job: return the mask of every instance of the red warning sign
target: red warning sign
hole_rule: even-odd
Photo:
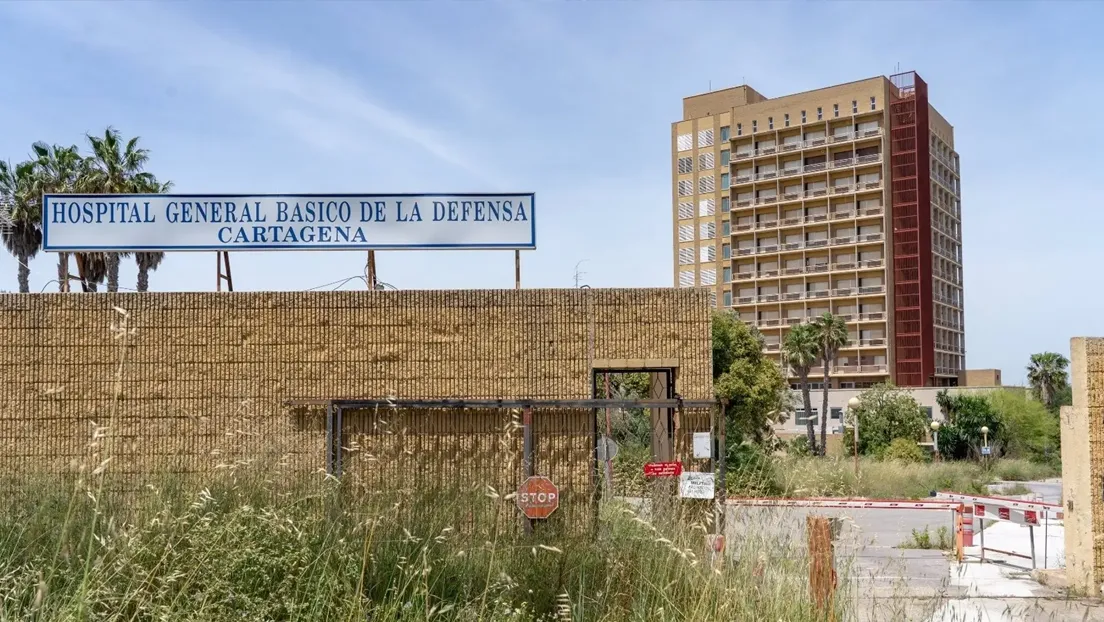
[[[644,473],[646,477],[677,477],[681,475],[682,471],[682,467],[681,462],[653,462],[644,464]]]

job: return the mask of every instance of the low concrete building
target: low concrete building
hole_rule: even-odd
[[[947,419],[937,402],[937,396],[940,391],[946,390],[951,394],[982,394],[1003,388],[1016,389],[1012,387],[990,386],[973,386],[971,387],[932,387],[900,388],[900,390],[909,393],[927,412],[929,419],[941,421]],[[859,396],[868,389],[829,389],[829,411],[828,434],[838,434],[842,432],[848,402],[853,397]],[[797,409],[794,414],[781,424],[775,427],[776,434],[783,439],[806,433],[806,422],[800,390],[795,389],[796,385],[791,385],[791,392]],[[819,383],[812,383],[814,388],[811,393],[812,416],[814,417],[814,429],[819,433],[820,410],[823,402],[823,394]]]

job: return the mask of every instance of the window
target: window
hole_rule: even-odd
[[[795,410],[795,423],[800,426],[806,426],[810,419],[814,425],[817,423],[817,417],[818,409],[812,408],[810,416],[806,416],[804,409]],[[812,383],[810,383],[810,388],[812,388]]]
[[[730,173],[721,173],[721,185],[722,189],[730,187]]]
[[[871,95],[870,100],[870,110],[876,110],[876,97]]]
[[[732,306],[732,293],[729,291],[725,291],[723,294],[723,304],[726,308]]]
[[[753,133],[757,132],[757,120],[753,120],[752,125],[752,131]]]
[[[715,155],[711,152],[699,154],[699,170],[710,170],[714,168],[715,160]]]
[[[677,136],[677,151],[686,151],[692,149],[692,134],[681,134]]]
[[[713,175],[702,177],[700,177],[698,181],[698,190],[700,194],[703,193],[714,192],[715,188],[715,179]]]
[[[731,225],[730,221],[726,220],[722,222],[722,235],[727,236],[731,235]]]
[[[691,269],[686,271],[681,271],[679,274],[679,287],[694,287],[694,273]]]
[[[741,123],[737,123],[737,136],[741,136],[742,134],[742,125]]]
[[[723,197],[721,201],[721,209],[722,213],[727,213],[731,211],[730,202],[730,197]],[[722,175],[722,179],[727,178],[727,174]]]
[[[724,283],[732,282],[732,268],[727,266],[723,268],[722,274]]]
[[[839,107],[838,102],[837,104],[833,104],[833,109],[834,117],[838,117],[839,115]]]
[[[817,120],[822,120],[822,107],[818,107],[817,110]]]
[[[694,248],[679,248],[679,264],[683,265],[694,264]]]
[[[722,244],[722,259],[731,259],[731,248],[730,244]]]
[[[772,129],[773,131],[773,117],[768,117],[768,129]]]
[[[842,408],[838,407],[832,407],[830,410],[830,418],[833,420],[842,420]]]
[[[689,180],[679,180],[678,183],[678,196],[689,196],[693,194],[693,182]]]
[[[694,240],[694,227],[691,223],[686,225],[679,225],[678,230],[678,234],[679,242],[690,242]]]
[[[711,286],[716,284],[716,273],[715,269],[703,269],[700,276],[701,278],[701,285],[706,286]]]
[[[715,261],[715,246],[711,245],[707,245],[709,246],[704,246],[699,249],[700,253],[700,262],[710,262]]]
[[[924,407],[924,410],[926,415],[929,420],[933,420],[933,408],[931,407]]]
[[[730,162],[730,150],[721,150],[721,166],[728,166]]]
[[[801,122],[802,124],[806,123],[806,111],[802,109],[801,114]]]
[[[858,107],[857,102],[856,100],[852,100],[852,113],[855,114],[858,112]]]
[[[787,114],[784,114],[784,125],[785,127],[789,127],[790,123],[789,113],[785,113]]]
[[[730,126],[722,126],[720,129],[720,139],[722,142],[730,140]]]
[[[698,131],[698,147],[706,147],[714,145],[714,132],[712,128],[708,129]]]
[[[715,213],[715,199],[703,199],[699,201],[699,216],[713,216]]]
[[[700,240],[710,240],[715,238],[715,223],[711,222],[700,223]]]
[[[678,157],[678,174],[684,174],[691,173],[693,169],[693,161],[692,157]]]
[[[694,213],[693,203],[689,202],[680,202],[678,205],[678,219],[685,219],[692,218]]]

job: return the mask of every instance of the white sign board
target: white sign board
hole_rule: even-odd
[[[707,432],[695,432],[692,437],[693,455],[696,459],[712,458],[711,437],[711,433]]]
[[[84,195],[47,194],[43,199],[43,248],[47,251],[205,251],[416,249],[535,249],[534,193],[523,194],[391,195],[182,195],[158,194]]]
[[[679,496],[683,498],[704,499],[714,499],[714,473],[684,471],[680,476]]]

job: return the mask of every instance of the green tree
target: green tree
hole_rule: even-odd
[[[999,446],[1004,442],[1004,429],[1001,420],[985,395],[952,394],[943,389],[937,398],[946,416],[946,421],[939,431],[939,454],[944,457],[954,459],[964,459],[980,453],[979,449],[983,443],[982,427],[987,427],[990,443]]]
[[[81,183],[87,180],[87,160],[80,155],[79,148],[75,145],[64,147],[57,145],[50,146],[42,142],[37,142],[32,146],[35,156],[35,195],[40,202],[43,194],[79,193],[88,191]],[[68,291],[69,276],[69,254],[61,251],[58,255],[58,264],[57,268],[59,291]]]
[[[831,363],[835,361],[840,349],[849,343],[849,337],[846,323],[841,317],[826,313],[811,320],[820,348],[820,354],[823,367],[823,407],[821,415],[820,445],[819,450],[821,457],[826,454],[826,439],[829,411],[829,391],[830,369]]]
[[[811,324],[799,324],[791,328],[787,333],[782,344],[782,352],[783,362],[798,379],[806,418],[807,450],[817,456],[817,443],[814,430],[812,414],[809,380],[809,373],[812,366],[819,360],[821,353],[821,346],[818,333]]]
[[[119,132],[109,126],[102,137],[91,135],[87,136],[92,152],[89,163],[88,178],[88,187],[93,192],[107,194],[139,192],[141,188],[148,188],[157,182],[151,174],[143,171],[149,157],[148,150],[138,147],[138,137],[134,137],[124,143]],[[121,257],[130,253],[103,253],[106,270],[107,288],[110,293],[118,290],[118,277]]]
[[[928,420],[925,413],[915,399],[907,392],[890,385],[878,385],[865,391],[858,396],[859,406],[847,410],[847,420],[849,427],[845,428],[844,443],[849,452],[854,448],[853,429],[857,420],[859,435],[859,453],[866,455],[879,455],[896,439],[905,439],[914,442],[925,441],[928,425]]]
[[[29,293],[30,261],[42,247],[41,221],[41,203],[34,198],[34,177],[35,165],[33,161],[23,162],[14,166],[0,160],[0,206],[6,208],[11,223],[1,228],[3,244],[17,260],[17,276],[20,293]]]
[[[1027,367],[1029,385],[1032,387],[1033,393],[1048,409],[1055,411],[1059,405],[1058,398],[1063,390],[1068,384],[1068,372],[1069,360],[1060,354],[1052,352],[1031,354],[1030,363]]]
[[[991,392],[987,396],[1002,425],[1005,455],[1041,462],[1060,460],[1060,431],[1059,420],[1041,402],[1030,397],[1027,390],[1020,388],[1007,388]]]
[[[761,444],[771,434],[773,425],[784,420],[791,408],[787,382],[778,364],[762,353],[763,337],[745,324],[732,312],[715,312],[712,324],[714,391],[717,398],[728,400],[727,437],[730,448],[745,441]]]

